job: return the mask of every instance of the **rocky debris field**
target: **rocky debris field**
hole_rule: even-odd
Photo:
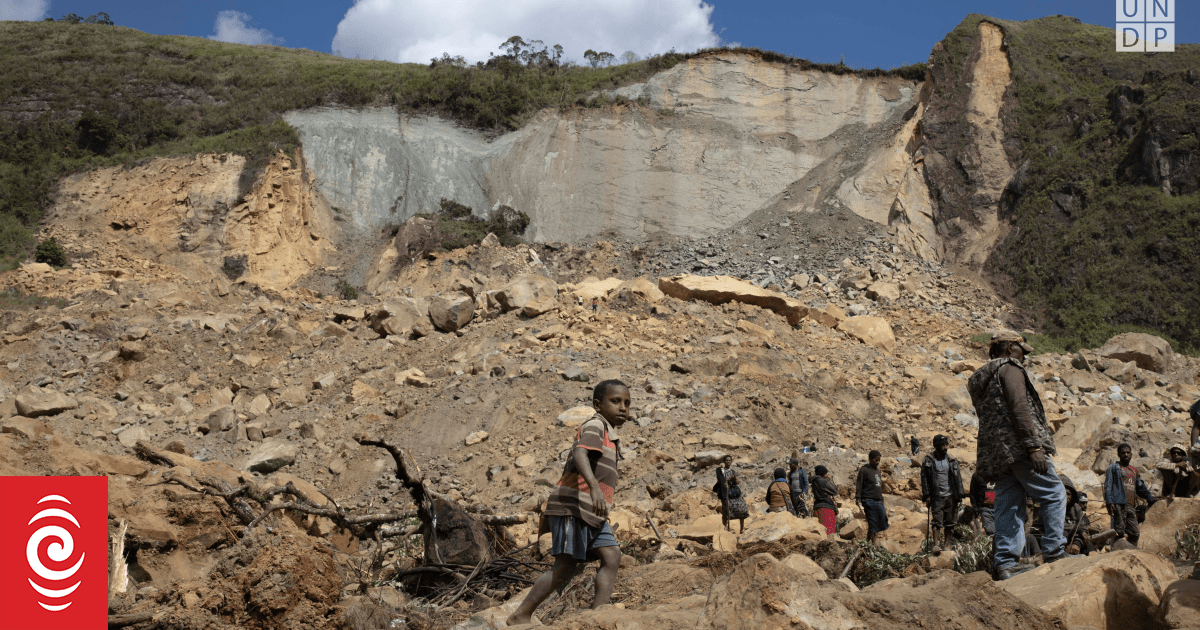
[[[110,514],[114,535],[122,524],[128,582],[112,597],[112,614],[152,614],[134,627],[240,627],[263,628],[483,627],[519,601],[521,583],[460,590],[452,605],[417,578],[431,548],[416,518],[427,507],[399,477],[392,457],[361,439],[385,439],[407,449],[437,510],[512,518],[487,529],[498,549],[518,554],[526,581],[540,567],[550,540],[537,535],[537,520],[599,381],[619,377],[631,388],[635,419],[622,430],[621,482],[612,519],[626,552],[613,608],[588,612],[582,585],[547,603],[538,614],[560,628],[713,627],[909,628],[919,618],[934,628],[1175,628],[1199,625],[1187,566],[1174,564],[1175,533],[1200,518],[1197,500],[1162,501],[1148,513],[1141,550],[1115,552],[1040,568],[1001,587],[970,571],[964,556],[923,554],[926,522],[910,434],[928,448],[935,433],[947,434],[967,481],[974,465],[976,422],[965,379],[986,360],[980,335],[1006,326],[1014,311],[976,281],[899,252],[886,233],[854,217],[818,213],[701,241],[669,240],[638,246],[614,240],[506,248],[493,242],[426,256],[394,268],[358,300],[338,300],[298,285],[288,288],[201,277],[113,242],[64,270],[34,263],[0,276],[0,289],[37,296],[0,313],[0,475],[101,474],[110,476]],[[1172,444],[1185,441],[1200,363],[1145,335],[1129,334],[1077,355],[1037,354],[1027,363],[1056,431],[1057,467],[1094,498],[1120,441],[1135,444],[1135,463],[1157,494],[1154,464]],[[839,533],[828,537],[815,520],[765,513],[765,490],[772,470],[805,446],[804,467],[828,466],[842,490]],[[897,566],[860,561],[843,581],[836,579],[866,530],[851,498],[854,474],[872,448],[881,450],[891,524],[879,543]],[[742,473],[752,514],[741,535],[722,531],[710,467],[727,453]],[[280,502],[289,482],[312,509],[279,509],[259,519],[245,518]],[[346,515],[394,515],[383,530],[362,527]],[[1141,601],[1137,618],[1119,617],[1104,601]],[[1092,523],[1107,523],[1101,500],[1095,500]]]

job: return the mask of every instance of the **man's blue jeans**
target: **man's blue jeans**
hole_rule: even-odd
[[[1046,530],[1040,542],[1044,558],[1059,555],[1065,551],[1064,523],[1066,502],[1065,490],[1055,471],[1052,462],[1047,460],[1048,468],[1046,474],[1038,474],[1033,470],[1031,461],[1026,458],[1015,463],[996,480],[994,565],[997,571],[1017,564],[1025,545],[1026,497],[1041,505],[1042,522]]]

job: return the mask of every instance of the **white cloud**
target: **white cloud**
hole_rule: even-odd
[[[276,38],[268,29],[256,28],[247,25],[252,18],[248,14],[233,10],[222,10],[218,14],[214,24],[214,34],[208,38],[220,41],[252,45],[261,44],[272,44],[279,45],[284,42],[283,38]]]
[[[544,41],[546,45],[560,44],[565,48],[564,58],[584,62],[583,54],[588,48],[618,55],[631,50],[642,56],[674,50],[682,52],[720,45],[711,21],[713,7],[698,0],[537,0],[357,0],[339,24],[331,49],[344,56],[424,63],[445,53],[464,56],[470,61],[486,60],[490,53],[500,54],[499,45],[513,35]]]
[[[50,6],[49,0],[0,0],[0,21],[28,21],[39,20],[45,16]]]

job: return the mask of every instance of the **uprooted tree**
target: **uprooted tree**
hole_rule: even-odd
[[[327,518],[335,525],[359,539],[376,542],[376,554],[369,573],[369,582],[377,579],[383,565],[383,538],[421,534],[423,539],[422,565],[396,575],[401,579],[414,576],[431,578],[443,605],[448,605],[472,589],[493,596],[509,584],[523,585],[532,581],[529,577],[515,574],[513,570],[514,561],[501,548],[517,546],[504,526],[525,522],[526,515],[502,516],[489,513],[472,514],[452,499],[429,488],[422,472],[409,451],[386,440],[355,437],[359,445],[383,448],[391,455],[396,465],[396,476],[409,494],[417,509],[391,512],[370,512],[346,508],[322,491],[328,504],[322,504],[291,483],[265,490],[243,476],[236,487],[219,478],[197,479],[167,471],[162,482],[176,484],[198,493],[222,499],[242,525],[239,535],[244,536],[277,512],[291,512]],[[151,463],[174,467],[182,465],[171,452],[159,451],[139,441],[134,449],[138,457]],[[415,516],[417,523],[408,525]]]

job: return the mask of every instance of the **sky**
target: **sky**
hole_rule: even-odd
[[[425,63],[443,53],[465,56],[469,61],[483,60],[511,35],[564,45],[564,58],[581,62],[588,48],[620,55],[629,50],[641,56],[675,50],[681,52],[719,45],[752,46],[818,62],[834,63],[842,59],[853,67],[893,67],[926,60],[933,45],[971,12],[1012,20],[1024,20],[1056,14],[1070,15],[1090,23],[1114,28],[1118,0],[930,0],[906,3],[895,0],[863,0],[820,3],[812,0],[567,0],[453,0],[189,0],[185,3],[160,0],[0,0],[0,20],[56,18],[73,12],[84,17],[104,10],[116,24],[155,34],[196,36],[249,44],[265,43],[358,57]],[[1200,2],[1168,0],[1179,5],[1175,25],[1176,43],[1200,42]]]

